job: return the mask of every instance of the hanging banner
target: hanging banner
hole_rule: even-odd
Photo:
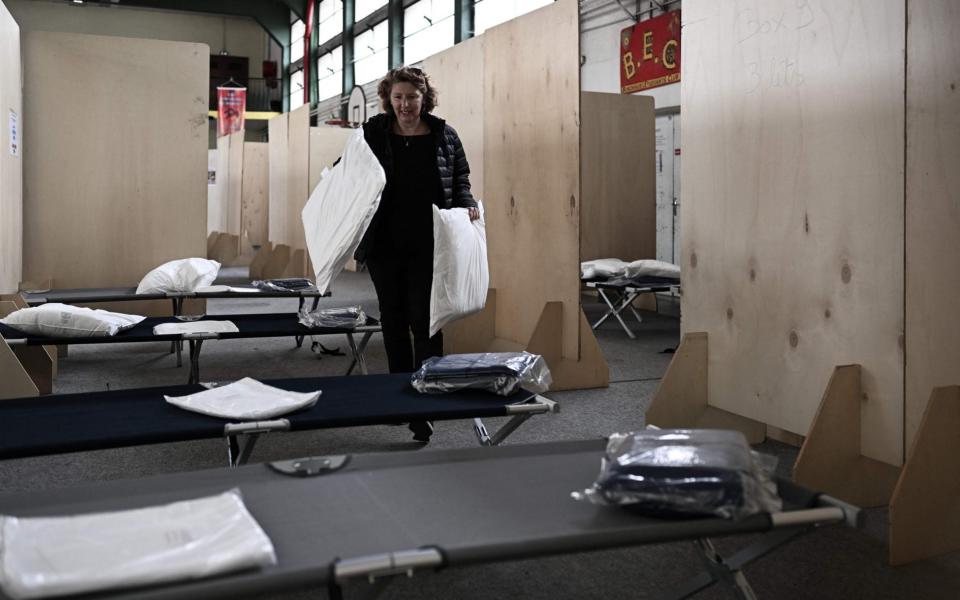
[[[218,136],[223,136],[240,131],[244,129],[246,98],[246,87],[218,87]]]
[[[680,81],[680,11],[673,11],[636,24],[621,31],[620,50],[621,55],[620,66],[621,93],[632,93]]]

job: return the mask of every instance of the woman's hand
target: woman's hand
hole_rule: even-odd
[[[469,207],[468,210],[469,216],[471,221],[477,221],[480,217],[479,209],[476,207]]]

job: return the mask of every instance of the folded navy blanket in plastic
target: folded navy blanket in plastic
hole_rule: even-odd
[[[686,517],[696,515],[738,518],[761,511],[774,512],[781,507],[770,476],[771,465],[760,464],[741,433],[727,430],[649,430],[627,434],[615,434],[610,438],[600,474],[592,488],[574,496],[603,504],[617,504],[657,517],[673,516]]]
[[[549,370],[542,356],[524,352],[511,352],[507,353],[481,353],[457,354],[440,357],[432,357],[426,360],[418,371],[413,374],[411,381],[414,388],[423,393],[441,393],[465,388],[485,389],[504,396],[511,394],[521,387],[533,393],[539,393],[547,390],[551,382]]]

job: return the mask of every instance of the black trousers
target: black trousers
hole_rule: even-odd
[[[366,263],[378,297],[382,330],[390,373],[407,373],[415,371],[426,358],[442,355],[443,345],[441,332],[429,337],[429,317],[433,261],[433,252],[419,252],[373,257],[369,257]]]

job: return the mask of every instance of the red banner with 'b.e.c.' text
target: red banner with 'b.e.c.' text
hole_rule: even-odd
[[[680,81],[680,11],[673,11],[636,24],[620,32],[620,80],[622,93],[632,93]]]
[[[240,87],[218,87],[218,136],[223,136],[244,130],[246,96],[246,88]]]

